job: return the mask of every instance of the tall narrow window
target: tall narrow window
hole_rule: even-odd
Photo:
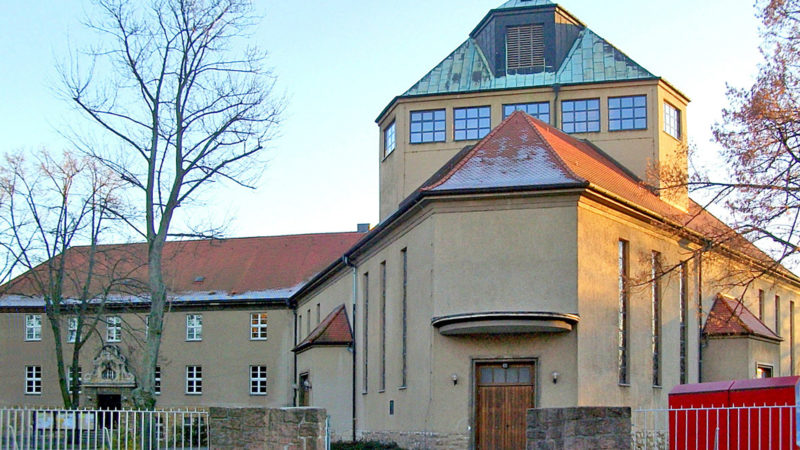
[[[381,286],[380,313],[380,327],[381,331],[380,338],[381,367],[380,372],[380,385],[379,390],[384,392],[386,385],[386,283],[386,262],[382,261],[380,267]]]
[[[155,395],[160,395],[161,393],[162,381],[162,377],[161,366],[156,366],[155,368],[154,379],[153,391]]]
[[[364,272],[363,279],[363,321],[362,325],[363,339],[363,347],[362,356],[363,368],[362,393],[368,393],[368,372],[369,330],[369,274]]]
[[[780,322],[780,296],[776,294],[774,301],[774,330],[775,334],[779,336],[781,335]]]
[[[186,341],[202,341],[202,324],[203,322],[201,314],[188,314],[186,317]]]
[[[67,343],[75,343],[77,335],[78,319],[77,317],[68,317],[67,338]]]
[[[668,103],[664,102],[664,131],[671,136],[677,139],[681,139],[681,128],[680,123],[681,119],[679,110]]]
[[[202,366],[186,366],[186,388],[185,393],[191,395],[197,395],[202,394]]]
[[[679,334],[679,353],[680,384],[686,384],[688,381],[688,363],[687,359],[688,345],[688,328],[687,324],[688,318],[688,285],[687,265],[683,261],[679,267]]]
[[[625,385],[629,384],[629,359],[628,348],[629,344],[628,313],[629,300],[628,285],[629,262],[628,257],[628,241],[620,240],[618,244],[618,290],[619,300],[618,323],[618,357],[619,383]]]
[[[763,289],[759,289],[758,292],[758,315],[759,319],[763,322],[765,319],[765,297]]]
[[[402,350],[401,373],[401,387],[405,387],[407,383],[407,291],[408,267],[407,248],[401,249],[402,265],[402,297],[401,301],[402,313],[402,339],[401,344]]]
[[[298,316],[298,320],[297,324],[298,332],[298,339],[302,339],[304,337],[302,328],[303,318],[302,314],[301,314],[299,315]]]
[[[77,379],[78,393],[81,394],[82,372],[82,368],[79,366],[74,369],[71,365],[66,373],[67,377],[67,390],[70,395],[73,391],[72,386],[74,379]]]
[[[108,342],[121,342],[121,318],[118,316],[109,316],[106,320],[107,329],[106,340]]]
[[[652,363],[652,382],[653,386],[661,386],[661,341],[662,337],[661,326],[661,258],[660,252],[652,251],[651,271],[652,285],[651,324],[652,342],[651,340]]]
[[[795,305],[794,301],[790,301],[789,307],[790,319],[790,328],[789,332],[790,336],[790,375],[794,376],[796,372],[795,345]]]
[[[393,152],[396,147],[396,123],[393,121],[384,131],[384,156],[387,156]]]
[[[26,326],[25,341],[41,341],[41,327],[42,329],[41,315],[36,314],[25,315],[26,319]]]
[[[320,303],[317,303],[316,306],[316,324],[319,325],[321,321],[321,307]]]
[[[25,395],[40,395],[42,392],[42,370],[41,366],[26,366],[26,386]]]
[[[311,308],[307,309],[306,322],[306,332],[309,333],[311,332]]]

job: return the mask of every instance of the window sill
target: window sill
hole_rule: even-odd
[[[627,383],[618,383],[619,388],[620,387],[624,387],[629,388],[631,387],[631,384]]]
[[[268,395],[267,393],[250,393],[250,396],[253,397],[264,397]]]
[[[250,338],[251,341],[266,341],[269,339],[265,338]]]
[[[663,389],[663,386],[659,385],[653,385],[652,388],[655,389],[659,390]]]
[[[380,394],[385,393],[385,389],[380,389],[382,390],[379,390],[376,392]]]
[[[194,396],[198,396],[202,395],[202,391],[201,393],[185,393],[185,395]]]
[[[25,342],[41,342],[41,339],[25,339]]]
[[[185,343],[186,342],[202,342],[202,339],[186,339]]]
[[[368,393],[368,391],[363,391],[362,390],[361,395],[367,395]]]
[[[26,393],[23,395],[30,396],[40,396],[43,394],[41,393]]]
[[[405,386],[400,386],[399,385],[398,390],[402,391],[407,390],[407,386],[403,385]]]
[[[649,129],[647,128],[631,128],[629,129],[621,129],[613,130],[609,129],[608,132],[611,133],[623,132],[640,131],[646,131]]]

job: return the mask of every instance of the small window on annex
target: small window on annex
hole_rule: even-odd
[[[585,99],[583,100],[568,100],[562,101],[562,128],[565,133],[600,132],[600,112],[599,99]]]
[[[756,379],[769,378],[773,378],[773,367],[770,365],[758,364],[756,368]]]
[[[491,108],[488,106],[480,107],[454,108],[454,138],[456,141],[481,139],[487,135],[491,128]]]
[[[394,120],[384,131],[384,157],[389,155],[395,150],[396,146],[396,123]]]
[[[664,132],[677,139],[681,139],[681,128],[680,124],[681,120],[680,114],[680,110],[665,102],[664,105]]]
[[[609,131],[634,130],[641,130],[647,128],[647,100],[645,95],[637,96],[613,97],[608,99],[608,115]]]
[[[414,144],[434,142],[445,142],[446,138],[446,117],[444,108],[439,110],[419,111],[412,111],[410,114],[410,143]]]
[[[549,124],[550,122],[550,106],[549,102],[538,102],[534,103],[512,104],[503,105],[503,120],[509,116],[515,111],[522,111],[540,120]]]

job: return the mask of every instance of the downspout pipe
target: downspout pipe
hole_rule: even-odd
[[[560,116],[559,112],[560,110],[558,102],[561,85],[556,83],[552,87],[554,94],[553,108],[552,109],[553,113],[551,117],[551,121],[553,126],[558,129],[561,129],[561,125],[559,120]]]
[[[356,331],[357,322],[356,318],[357,314],[357,290],[358,274],[357,267],[346,254],[342,259],[345,266],[352,268],[352,314],[353,340],[352,344],[351,399],[352,404],[351,408],[352,414],[352,441],[355,442],[357,438],[356,427],[357,423],[356,406],[356,370],[357,366],[356,355],[356,348],[357,336]]]
[[[293,371],[292,394],[292,406],[297,408],[297,388],[298,384],[297,373],[297,352],[293,352]],[[292,308],[294,328],[293,335],[293,341],[294,343],[292,348],[296,348],[298,344],[298,327],[297,304],[292,305],[290,302],[290,305]]]

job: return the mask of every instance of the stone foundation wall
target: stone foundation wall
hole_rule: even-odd
[[[217,449],[253,449],[308,450],[325,450],[326,409],[317,408],[225,408],[211,407],[209,411],[209,426],[210,448]]]
[[[628,449],[631,445],[631,409],[626,407],[578,407],[574,408],[557,408],[529,409],[527,415],[527,450],[538,450],[573,449],[577,450],[602,449]]]
[[[469,435],[463,434],[449,434],[445,433],[423,432],[380,431],[363,431],[358,433],[358,439],[361,441],[377,441],[385,443],[394,442],[404,449],[414,450],[423,449],[469,449]]]

